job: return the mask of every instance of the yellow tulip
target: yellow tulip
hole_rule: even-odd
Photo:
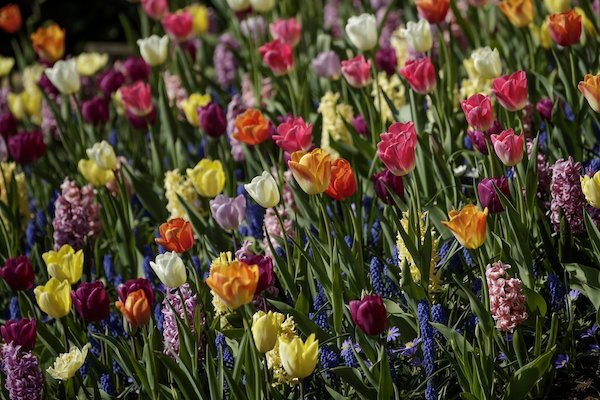
[[[210,103],[211,99],[210,95],[206,94],[194,93],[180,103],[183,110],[187,120],[190,124],[197,127],[199,125],[198,108],[208,105]]]
[[[574,9],[577,13],[577,14],[581,16],[582,20],[583,27],[584,27],[586,32],[592,37],[595,37],[597,32],[591,20],[586,15],[584,10],[580,7],[575,7]]]
[[[500,9],[514,26],[522,28],[528,26],[533,21],[534,15],[534,8],[532,0],[504,0],[499,3],[499,7]]]
[[[25,107],[23,100],[22,94],[12,93],[8,93],[8,103],[9,109],[14,117],[19,120],[23,120],[26,114]]]
[[[94,186],[98,187],[106,185],[108,183],[112,182],[115,178],[114,174],[112,170],[107,170],[103,169],[95,162],[91,160],[81,159],[78,164],[78,168],[80,172],[87,181]]]
[[[467,249],[476,249],[482,246],[485,241],[486,235],[486,220],[488,213],[487,206],[483,212],[479,211],[475,205],[470,204],[463,207],[460,211],[454,210],[449,212],[450,221],[442,221],[442,224],[450,229],[459,243]]]
[[[76,68],[78,73],[83,76],[93,76],[108,63],[108,54],[102,54],[95,52],[90,53],[81,53],[76,59]]]
[[[544,3],[546,8],[549,12],[550,14],[554,14],[561,13],[567,11],[570,7],[570,0],[544,0]]]
[[[0,56],[0,78],[5,76],[9,74],[13,67],[15,63],[15,62],[14,58],[10,57],[4,57]]]
[[[291,377],[301,379],[308,377],[314,370],[317,364],[319,351],[318,346],[318,340],[315,339],[315,335],[311,334],[304,343],[297,335],[291,339],[281,336],[279,344],[279,350],[282,364],[287,374]]]
[[[24,91],[21,96],[22,96],[23,103],[26,113],[31,117],[33,121],[37,123],[41,121],[42,99],[42,95],[38,88],[29,88]]]
[[[70,352],[60,354],[55,360],[53,366],[48,368],[47,371],[52,378],[59,380],[65,381],[71,378],[77,373],[84,363],[90,346],[88,342],[81,350],[76,347],[71,347]]]
[[[270,311],[266,313],[263,311],[258,311],[253,315],[252,332],[255,344],[259,352],[264,353],[272,350],[276,343],[281,326],[284,320],[284,315],[280,313]]]
[[[69,313],[72,304],[71,295],[71,287],[66,279],[61,281],[53,277],[44,285],[37,286],[34,290],[35,297],[40,309],[51,317],[55,318],[59,318],[63,317]]]
[[[582,190],[587,202],[595,208],[600,209],[600,171],[595,173],[593,177],[587,175],[580,177]]]
[[[49,275],[60,281],[65,280],[70,284],[74,284],[80,280],[82,274],[84,258],[83,250],[75,251],[70,245],[66,244],[61,247],[58,251],[49,251],[43,254],[42,257],[47,266]]]
[[[291,158],[288,165],[296,181],[307,194],[316,194],[324,192],[328,188],[331,177],[331,156],[321,149],[317,148],[310,152],[298,151],[292,153]]]
[[[96,143],[90,148],[86,149],[86,153],[89,159],[95,162],[101,169],[108,170],[114,170],[117,166],[117,162],[116,155],[112,146],[108,142],[103,140],[102,142]]]
[[[551,36],[549,29],[549,19],[547,16],[546,18],[542,24],[539,31],[539,37],[540,45],[545,49],[550,49],[554,43]]]
[[[225,182],[225,175],[222,163],[218,160],[212,161],[208,159],[203,159],[192,169],[187,168],[186,172],[194,187],[199,194],[204,197],[213,198],[222,192]]]
[[[199,36],[203,34],[208,30],[209,26],[209,19],[207,9],[204,5],[194,4],[187,7],[187,11],[192,15],[193,19],[193,31],[196,36]]]

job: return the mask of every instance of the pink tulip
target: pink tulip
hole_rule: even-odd
[[[435,68],[428,56],[420,59],[412,59],[408,60],[400,71],[400,74],[407,80],[411,87],[416,93],[423,94],[427,94],[433,91],[436,86],[436,73]]]
[[[496,154],[505,166],[514,166],[521,162],[523,155],[523,151],[524,135],[517,136],[512,128],[503,131],[500,135],[491,135],[492,143]]]
[[[307,124],[302,117],[295,118],[290,121],[281,123],[277,128],[277,133],[272,136],[273,139],[279,147],[290,154],[296,151],[301,150],[306,151],[310,150],[313,145],[312,140],[312,124]]]
[[[359,88],[365,87],[371,80],[371,61],[366,59],[362,54],[349,60],[342,61],[342,73],[348,82],[352,87]]]
[[[492,104],[489,97],[481,94],[476,94],[461,102],[461,106],[466,118],[466,119],[470,126],[477,130],[484,131],[488,129],[492,126],[494,119]]]
[[[390,126],[388,132],[381,134],[381,140],[377,146],[377,155],[388,169],[396,176],[402,176],[406,175],[414,169],[416,161],[416,156],[417,134],[413,122],[403,123],[397,122]]]
[[[161,20],[164,16],[168,14],[169,10],[168,0],[142,0],[141,3],[143,9],[147,15],[151,18],[155,20]]]
[[[509,111],[518,111],[522,109],[526,106],[528,101],[527,82],[527,77],[525,71],[520,70],[508,75],[504,75],[493,80],[493,92],[496,97],[502,106]]]
[[[180,11],[182,12],[172,13],[167,15],[163,18],[162,23],[164,29],[166,33],[173,38],[179,41],[184,41],[190,38],[193,32],[193,18],[191,14],[187,11]]]
[[[294,17],[287,19],[279,19],[270,25],[270,32],[273,38],[281,40],[284,43],[286,43],[294,47],[298,44],[301,38],[302,26]]]
[[[266,65],[272,70],[275,75],[285,75],[294,68],[295,61],[291,45],[288,44],[278,39],[277,39],[272,42],[266,44],[260,47],[259,51]]]
[[[152,100],[151,89],[150,85],[141,81],[138,81],[131,85],[122,87],[120,90],[123,104],[127,112],[138,117],[144,117],[152,113],[154,106]]]

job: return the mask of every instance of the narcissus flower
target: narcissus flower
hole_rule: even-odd
[[[67,61],[57,61],[52,67],[45,70],[46,75],[52,83],[62,94],[69,95],[76,93],[81,89],[80,77],[77,68],[76,59],[71,59]]]
[[[265,170],[261,175],[254,177],[250,183],[244,185],[244,188],[256,203],[265,208],[275,207],[280,202],[280,193],[276,182],[272,175]]]
[[[43,60],[53,62],[58,60],[63,57],[65,48],[65,31],[56,24],[52,24],[45,27],[39,27],[35,32],[31,34],[31,38],[33,47],[38,56]]]
[[[415,3],[418,10],[420,16],[427,20],[430,24],[437,24],[443,21],[446,17],[450,4],[450,0],[416,0]]]
[[[117,308],[123,315],[131,326],[136,327],[147,325],[151,318],[151,304],[144,290],[143,289],[139,289],[130,293],[129,294],[124,302],[118,300],[115,304]]]
[[[355,175],[349,162],[342,158],[338,158],[331,163],[331,177],[328,188],[326,189],[325,194],[334,199],[340,201],[348,198],[356,192],[357,187],[357,183]]]
[[[378,335],[384,332],[387,327],[387,312],[381,296],[377,295],[366,295],[360,300],[354,300],[349,303],[352,321],[365,333],[368,335]]]
[[[202,159],[193,169],[188,168],[186,171],[188,177],[196,190],[202,197],[213,198],[223,191],[225,180],[225,175],[222,163],[217,160]]]
[[[458,242],[467,249],[476,249],[482,246],[485,240],[486,234],[486,220],[488,213],[487,207],[483,211],[479,211],[475,205],[466,205],[460,211],[454,210],[449,212],[450,221],[442,221],[442,224],[451,230]]]
[[[284,75],[291,71],[294,67],[295,61],[291,44],[286,43],[276,38],[275,40],[260,47],[259,52],[265,64],[272,70],[275,75]]]
[[[596,112],[600,112],[600,74],[596,75],[586,74],[583,81],[579,82],[578,88],[583,95],[586,99],[590,107]]]
[[[375,16],[371,14],[364,13],[359,16],[353,16],[349,18],[345,27],[346,34],[347,34],[350,41],[358,50],[362,52],[370,50],[376,47],[378,38],[377,27],[377,22]]]
[[[421,94],[427,94],[433,91],[436,87],[437,81],[435,68],[429,57],[425,57],[418,59],[411,59],[406,62],[400,72],[400,73],[407,81],[415,92]]]
[[[505,166],[514,166],[521,162],[524,151],[523,147],[524,139],[524,134],[517,136],[512,128],[504,131],[499,135],[491,135],[491,140],[496,154]]]
[[[70,284],[74,284],[81,279],[83,269],[84,257],[83,250],[75,251],[70,245],[65,244],[57,251],[49,251],[43,254],[42,257],[47,266],[48,272],[49,275],[61,281],[66,280]]]
[[[329,185],[331,174],[331,156],[318,147],[310,152],[299,151],[292,153],[291,158],[288,165],[296,181],[307,194],[316,194],[324,192]]]
[[[22,17],[18,5],[14,4],[8,4],[0,9],[0,29],[1,29],[8,33],[15,33],[21,28],[22,24]]]
[[[595,208],[600,209],[600,171],[595,173],[593,177],[586,175],[580,178],[581,182],[581,187],[586,200],[589,204]]]
[[[72,303],[70,294],[71,290],[69,282],[65,280],[60,281],[53,277],[44,285],[37,286],[34,290],[36,301],[41,310],[53,318],[61,318],[68,314],[71,308]]]
[[[137,44],[140,49],[140,54],[146,63],[151,66],[158,66],[163,64],[167,60],[169,45],[169,38],[167,35],[160,37],[156,35],[152,35],[146,38],[137,40]]]
[[[534,20],[534,8],[532,0],[504,0],[499,3],[499,7],[500,9],[514,26],[522,28],[527,26]]]
[[[83,365],[87,356],[88,351],[91,345],[88,342],[81,350],[76,347],[72,347],[69,352],[60,354],[55,360],[53,366],[47,369],[48,374],[53,378],[59,380],[66,381],[75,375]]]
[[[518,111],[522,109],[526,106],[528,101],[527,78],[525,71],[519,70],[509,75],[505,75],[497,78],[493,81],[493,93],[502,106],[509,111]]]
[[[341,68],[342,73],[350,85],[351,86],[357,88],[362,88],[369,84],[371,80],[371,60],[366,60],[363,55],[359,55],[351,59],[342,61]]]
[[[381,140],[377,146],[377,155],[385,165],[394,175],[401,176],[407,175],[414,169],[416,162],[416,156],[417,134],[413,122],[404,123],[398,122],[391,125],[386,133],[381,133]]]
[[[292,378],[302,379],[307,377],[312,374],[318,361],[319,349],[318,342],[315,338],[315,334],[311,334],[304,343],[297,335],[290,339],[288,336],[280,336],[279,345],[279,353],[282,365],[286,373]]]
[[[161,282],[167,287],[173,289],[178,288],[187,281],[187,274],[184,262],[175,252],[167,252],[157,255],[156,260],[149,263],[151,267]]]
[[[255,344],[259,353],[265,353],[273,349],[277,341],[278,335],[284,320],[284,315],[280,313],[270,311],[266,313],[263,311],[258,311],[253,316],[252,328],[251,328]]]
[[[582,31],[582,17],[574,10],[570,10],[565,12],[550,15],[548,28],[554,42],[563,47],[571,46],[579,43]]]
[[[156,243],[162,246],[169,251],[179,253],[183,253],[192,248],[195,242],[193,230],[191,223],[181,218],[174,218],[165,223],[161,224],[159,228],[160,237],[155,239]]]
[[[220,257],[214,260],[211,266],[209,277],[206,279],[206,283],[211,289],[230,309],[234,310],[252,301],[257,285],[259,277],[259,270],[257,265],[249,265],[241,261],[233,260],[231,253],[221,253]]]
[[[232,136],[237,140],[248,145],[257,145],[267,140],[270,136],[271,131],[269,122],[260,110],[256,109],[248,109],[237,117],[235,120],[235,131]]]

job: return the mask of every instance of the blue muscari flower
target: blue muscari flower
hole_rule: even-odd
[[[246,225],[241,225],[239,229],[241,236],[251,236],[259,240],[263,240],[263,228],[265,209],[259,205],[255,203],[245,190],[243,185],[240,184],[237,189],[237,195],[243,194],[246,199]]]
[[[508,181],[513,180],[514,176],[514,169],[512,168],[508,168],[505,172],[505,176]]]
[[[201,272],[201,262],[198,256],[194,255],[191,258],[195,268],[198,274],[202,273]]]
[[[117,130],[113,128],[114,129],[111,129],[109,133],[108,140],[109,144],[113,147],[116,147],[118,144],[118,138],[119,136]]]
[[[338,366],[339,364],[339,358],[335,351],[334,351],[328,346],[325,345],[320,347],[319,357],[322,367],[325,371],[325,377],[329,380],[332,387],[335,388],[339,387],[340,383],[340,380],[338,376],[330,371],[329,370]]]
[[[462,254],[465,261],[465,263],[468,267],[472,267],[476,266],[476,264],[471,255],[469,251],[465,248],[462,249]]]
[[[51,193],[49,202],[48,203],[47,208],[48,216],[52,219],[54,218],[55,214],[55,203],[58,198],[61,194],[62,193],[55,189],[53,189]]]
[[[588,174],[593,175],[597,172],[600,171],[600,157],[596,157],[592,159],[586,164],[585,170]]]
[[[358,362],[352,348],[353,346],[357,353],[361,350],[358,344],[354,344],[350,338],[348,338],[343,342],[340,354],[343,359],[346,366],[350,368],[358,368]]]
[[[222,351],[224,365],[228,368],[233,368],[234,364],[234,358],[232,353],[226,342],[225,336],[221,333],[218,333],[216,337],[215,342],[216,347]]]
[[[155,322],[157,328],[161,334],[162,334],[164,326],[164,315],[162,312],[162,303],[157,303],[154,308],[154,312]]]
[[[377,219],[373,222],[373,224],[371,228],[371,237],[373,244],[373,245],[377,245],[379,242],[381,238],[382,228],[381,230],[381,225],[380,221]]]
[[[464,146],[467,150],[471,150],[473,149],[473,145],[471,139],[470,140],[469,136],[465,135],[464,140]]]
[[[236,168],[234,172],[235,174],[236,179],[239,181],[244,181],[245,179],[245,174],[243,169],[241,168]]]
[[[95,325],[91,324],[89,325],[88,326],[88,330],[86,334],[87,336],[88,342],[91,346],[90,347],[90,351],[94,356],[98,357],[100,356],[101,348],[100,343],[94,338],[93,334],[98,334],[99,332],[96,327]]]
[[[383,274],[385,283],[384,286],[384,291],[382,297],[393,299],[399,297],[400,292],[396,284],[393,280],[388,273],[388,267],[387,263],[384,267]],[[392,260],[388,259],[388,264],[394,265]]]
[[[142,263],[142,268],[145,278],[151,283],[153,287],[156,287],[156,280],[155,278],[156,276],[152,268],[150,263],[154,260],[154,257],[144,253],[144,257]]]
[[[22,318],[21,317],[21,315],[19,306],[18,297],[17,296],[13,296],[10,301],[9,307],[10,319],[14,319],[13,320]]]
[[[363,215],[364,215],[366,219],[367,217],[370,213],[373,202],[373,198],[370,196],[364,196],[363,201],[363,205],[364,211]]]
[[[33,221],[29,221],[26,227],[25,236],[25,245],[26,254],[29,255],[32,249],[35,245],[37,240],[37,231],[36,226],[34,221],[32,220]]]
[[[322,330],[328,331],[329,329],[327,307],[327,299],[324,290],[322,286],[319,282],[316,282],[317,290],[317,294],[314,299],[313,304],[313,310],[315,311],[309,314],[309,318],[317,324]]]
[[[106,254],[103,259],[103,263],[104,273],[107,281],[113,284],[114,285],[115,276],[116,276],[114,263],[113,256],[109,254]]]
[[[384,272],[384,268],[383,264],[379,258],[373,257],[370,263],[370,273],[372,285],[373,289],[375,293],[382,296],[384,292],[385,288],[385,284],[383,272]]]
[[[102,321],[101,320],[102,329],[108,329],[109,336],[116,337],[122,337],[127,338],[128,336],[124,329],[123,324],[122,317],[115,312],[111,312],[108,318]]]
[[[114,373],[116,374],[120,374],[124,372],[121,366],[117,361],[113,359],[112,364],[112,368]]]
[[[276,253],[278,257],[283,258],[287,257],[286,256],[284,248],[280,246],[279,246],[275,248],[275,253]]]
[[[552,311],[557,312],[565,308],[565,299],[566,295],[565,290],[559,279],[557,275],[553,274],[550,274],[547,281],[550,298],[550,303]]]
[[[395,264],[398,262],[399,258],[399,254],[398,249],[396,244],[395,243],[392,247],[392,256],[393,264]]]
[[[344,238],[344,240],[348,247],[352,248],[354,240],[353,236],[349,235],[346,235]]]
[[[575,116],[573,112],[572,107],[566,102],[562,102],[565,115],[566,119],[570,121],[571,122],[575,121]]]
[[[438,252],[440,259],[436,267],[439,268],[446,263],[448,270],[454,273],[458,273],[462,272],[462,265],[459,253],[455,252],[448,260],[450,253],[451,248],[455,242],[455,238],[445,242],[439,247]],[[466,250],[466,254],[471,260],[471,257]],[[464,254],[464,248],[463,251]]]
[[[46,228],[47,220],[46,215],[44,211],[40,209],[36,211],[34,218],[36,227],[38,231],[42,231]]]
[[[475,295],[480,296],[481,294],[482,285],[482,281],[479,277],[475,277],[473,281],[473,286],[472,290]]]
[[[81,375],[81,376],[84,380],[88,375],[90,370],[89,359],[86,359],[81,367],[80,367],[79,371]]]
[[[435,387],[434,377],[435,369],[435,351],[434,330],[429,321],[429,315],[430,309],[428,299],[423,299],[418,304],[418,317],[421,333],[423,347],[424,367],[427,380],[427,384],[425,392],[425,396],[426,400],[437,400],[437,391]]]
[[[432,321],[439,324],[443,325],[447,325],[447,318],[444,310],[441,304],[437,304],[433,305],[431,309],[431,313]],[[436,336],[439,340],[443,340],[443,337],[440,332],[436,330]]]
[[[573,289],[569,291],[569,297],[571,300],[572,301],[576,301],[578,298],[580,294],[580,291],[576,289]]]
[[[549,136],[547,130],[545,120],[543,123],[542,121],[542,126],[541,131],[538,136],[538,146],[540,150],[544,152],[547,150],[548,146],[548,140]]]
[[[115,387],[109,374],[102,374],[100,378],[100,389],[106,393],[107,394],[112,396],[116,394],[116,392]]]

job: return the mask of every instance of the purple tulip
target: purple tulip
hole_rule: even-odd
[[[376,52],[375,59],[375,64],[377,69],[385,72],[389,76],[393,75],[396,71],[397,65],[397,60],[396,53],[394,49],[390,47],[382,47]]]
[[[397,176],[387,169],[386,169],[376,174],[372,177],[374,184],[374,189],[377,196],[386,204],[393,204],[394,202],[393,198],[388,191],[388,188],[402,200],[405,198],[403,181],[401,176]]]
[[[338,79],[341,74],[341,62],[339,56],[333,51],[320,52],[315,59],[314,58],[311,64],[313,69],[318,76],[329,79]]]
[[[94,125],[102,125],[107,123],[109,119],[109,109],[107,100],[100,96],[96,96],[91,99],[87,100],[82,103],[82,115],[85,122]]]
[[[145,278],[135,278],[127,281],[119,286],[117,290],[118,292],[119,300],[124,303],[129,295],[131,293],[141,289],[145,292],[147,298],[151,305],[154,301],[154,293],[150,282]]]
[[[356,300],[350,301],[349,305],[352,319],[355,324],[366,334],[372,336],[382,334],[387,327],[387,312],[381,296],[377,295],[366,295],[360,300]]]
[[[119,71],[113,68],[110,68],[100,73],[97,78],[97,84],[104,94],[107,97],[118,90],[125,82],[125,76]]]
[[[1,327],[0,330],[2,337],[7,344],[12,343],[21,347],[23,350],[28,351],[32,350],[35,345],[37,332],[36,329],[36,320],[24,319],[19,320],[7,320],[4,326]]]
[[[485,130],[485,135],[489,138],[493,135],[497,135],[501,134],[504,129],[498,120],[494,120],[491,127],[486,131]]]
[[[5,111],[7,112],[0,113],[0,135],[7,137],[15,133],[18,125],[17,121],[14,117],[10,111]]]
[[[366,121],[362,115],[358,115],[353,118],[352,123],[353,126],[356,131],[361,135],[365,137],[368,137],[370,132]]]
[[[550,121],[552,117],[553,107],[554,106],[553,101],[549,98],[543,98],[536,104],[536,108],[537,110],[540,114],[542,118],[548,121]]]
[[[268,288],[272,286],[274,281],[273,266],[273,262],[271,258],[267,256],[262,256],[250,253],[243,253],[239,259],[245,263],[249,265],[257,265],[259,269],[259,277],[257,285],[256,292],[259,293]]]
[[[80,316],[87,322],[94,322],[106,319],[110,310],[110,301],[103,283],[99,281],[87,282],[81,283],[77,289],[71,292],[71,298],[74,306]]]
[[[126,112],[126,116],[129,122],[135,129],[144,130],[148,128],[148,126],[153,124],[156,118],[156,109],[154,108],[148,115],[144,116],[138,116],[128,111]]]
[[[507,179],[503,176],[496,178],[484,178],[478,185],[478,194],[482,207],[487,207],[490,213],[498,213],[504,210],[499,197],[494,187],[494,185],[498,187],[503,194],[508,198],[510,198],[510,192]]]
[[[488,139],[483,131],[476,130],[467,130],[467,135],[471,142],[474,148],[484,155],[488,155],[488,149],[487,145]]]
[[[225,115],[221,107],[216,102],[211,102],[211,103],[198,109],[199,125],[202,130],[208,135],[212,137],[219,137],[226,133],[227,123]]]
[[[60,94],[59,90],[55,87],[45,73],[43,74],[42,74],[38,82],[38,84],[40,87],[46,94],[54,96],[58,96]]]
[[[28,290],[33,287],[35,278],[33,269],[27,256],[22,255],[17,257],[8,258],[0,270],[0,275],[13,290]]]
[[[10,156],[18,163],[23,165],[28,164],[40,158],[45,153],[46,148],[41,131],[33,131],[31,132],[20,132],[8,139],[8,148]]]
[[[125,69],[127,77],[133,82],[140,81],[147,81],[150,74],[151,70],[150,66],[140,57],[130,57],[122,64]]]
[[[230,198],[223,195],[218,195],[216,198],[210,201],[210,207],[214,220],[224,229],[236,229],[243,220],[244,220],[246,212],[246,201],[244,196],[240,195],[234,198]]]

